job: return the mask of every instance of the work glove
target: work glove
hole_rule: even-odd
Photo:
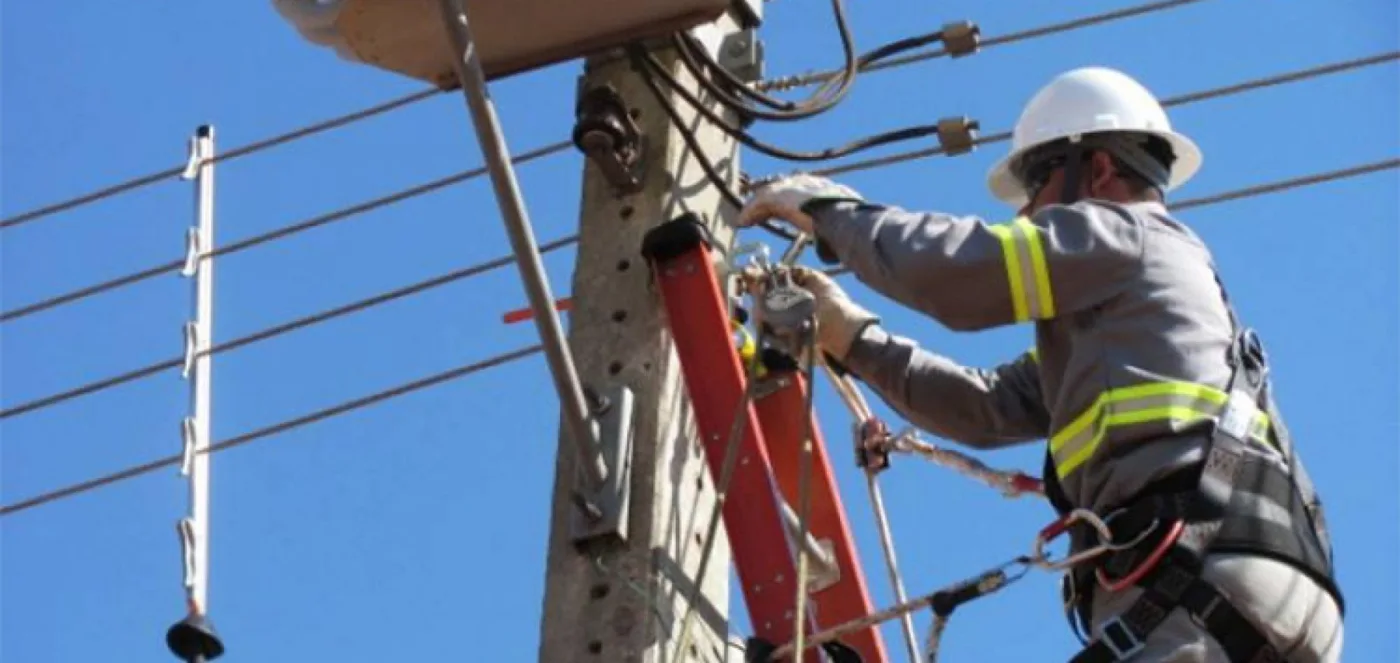
[[[814,221],[807,209],[810,203],[832,201],[863,201],[862,196],[854,190],[823,177],[805,174],[792,174],[756,187],[751,196],[734,221],[734,226],[747,227],[778,217],[809,235],[814,235]]]
[[[867,325],[879,322],[879,317],[854,303],[834,280],[823,272],[805,267],[777,265],[773,270],[786,270],[794,285],[812,294],[815,300],[816,340],[819,349],[834,360],[844,362],[852,344]],[[752,266],[744,268],[743,275],[746,289],[757,298],[763,297],[769,282],[769,276],[761,267]],[[800,363],[806,360],[800,348],[786,348]],[[762,307],[755,307],[755,320],[759,325],[763,324]]]

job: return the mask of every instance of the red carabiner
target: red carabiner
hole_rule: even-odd
[[[1184,521],[1177,519],[1172,525],[1167,534],[1142,563],[1121,578],[1115,581],[1109,581],[1103,569],[1099,568],[1095,570],[1096,579],[1102,588],[1111,593],[1120,591],[1135,584],[1160,561],[1165,554],[1179,538],[1184,528]]]

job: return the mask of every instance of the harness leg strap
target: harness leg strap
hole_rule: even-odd
[[[1193,568],[1174,555],[1163,560],[1139,582],[1144,592],[1126,611],[1103,622],[1100,627],[1102,634],[1072,659],[1070,663],[1109,663],[1129,660],[1145,648],[1148,638],[1179,606],[1222,647],[1231,663],[1282,663],[1286,660],[1250,622],[1211,584],[1203,580]]]

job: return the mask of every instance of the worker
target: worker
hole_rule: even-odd
[[[1144,86],[1120,71],[1090,66],[1058,75],[1031,98],[1014,128],[1011,149],[988,173],[990,192],[1019,212],[1013,222],[994,225],[972,216],[912,211],[866,201],[854,189],[814,175],[788,175],[754,191],[733,223],[742,228],[775,217],[816,236],[864,285],[959,332],[1020,323],[1034,324],[1035,348],[992,369],[967,368],[884,329],[878,316],[853,302],[831,278],[816,269],[793,267],[793,280],[817,299],[817,342],[824,355],[865,382],[911,423],[942,437],[983,451],[1046,439],[1046,496],[1061,516],[1087,508],[1111,529],[1109,541],[1082,520],[1069,533],[1073,553],[1109,543],[1116,547],[1065,574],[1071,621],[1085,646],[1072,661],[1335,663],[1342,652],[1344,607],[1320,504],[1269,392],[1268,365],[1256,333],[1237,321],[1205,244],[1166,209],[1166,196],[1197,173],[1203,157],[1195,142],[1173,129],[1162,106]]]

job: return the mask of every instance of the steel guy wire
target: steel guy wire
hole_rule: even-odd
[[[207,253],[201,254],[200,259],[233,254],[272,241],[277,240],[318,227],[345,220],[373,210],[426,194],[443,188],[479,177],[487,173],[487,168],[483,166],[458,173],[406,189],[375,199],[313,217],[297,223],[219,247]],[[4,323],[168,273],[178,271],[186,262],[181,258],[36,302],[0,314],[0,323]],[[511,160],[515,163],[520,164],[568,149],[573,143],[563,141],[522,153]]]
[[[217,163],[227,161],[349,124],[413,104],[441,93],[441,89],[431,88],[351,113],[301,127],[297,129],[241,146],[220,154],[210,161]],[[134,178],[91,192],[0,220],[0,230],[6,229],[98,201],[180,175],[188,166],[182,163],[178,166]]]
[[[537,344],[498,355],[366,396],[313,412],[306,415],[267,426],[211,445],[207,453],[214,453],[300,427],[457,379],[541,352],[543,347]],[[0,516],[5,516],[114,483],[146,474],[165,467],[179,466],[184,454],[175,454],[11,504],[0,507]]]
[[[516,259],[512,254],[476,264],[396,289],[290,321],[212,346],[207,353],[199,353],[195,357],[217,354],[276,337],[307,327],[481,274],[512,264]],[[178,356],[24,403],[0,411],[1,419],[39,410],[153,375],[183,365],[184,356]],[[542,254],[577,243],[579,236],[575,234],[546,242],[539,247]]]
[[[1103,13],[984,39],[979,42],[979,48],[983,48],[1023,41],[1164,10],[1195,3],[1202,0],[1165,0]],[[839,75],[841,71],[835,70],[787,76],[757,83],[754,87],[760,91],[776,90],[781,91],[823,83]],[[946,47],[928,51],[879,61],[859,69],[861,73],[897,67],[949,55]]]
[[[1165,107],[1181,106],[1211,99],[1225,97],[1264,88],[1318,78],[1400,59],[1400,50],[1340,61],[1210,89],[1164,98],[1160,103]],[[814,175],[829,176],[872,169],[943,154],[943,147],[934,147],[857,161],[826,168],[807,171]],[[1012,136],[1011,130],[979,137],[971,141],[975,147],[1009,140]]]

